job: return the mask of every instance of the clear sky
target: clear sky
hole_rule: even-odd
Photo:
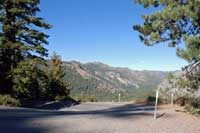
[[[132,27],[135,24],[141,24],[142,22],[141,14],[152,12],[152,9],[149,10],[143,9],[143,7],[134,3],[133,0],[56,0],[41,0],[40,8],[42,13],[37,14],[42,17],[54,27],[45,33],[50,35],[48,48],[50,53],[54,51],[61,55],[62,59],[66,61],[73,60],[84,62],[88,62],[99,61],[113,66],[122,67],[128,67],[137,70],[163,70],[165,71],[178,70],[188,63],[176,56],[176,49],[167,47],[167,44],[159,44],[152,47],[148,47],[143,44],[138,37],[139,33],[133,30]]]

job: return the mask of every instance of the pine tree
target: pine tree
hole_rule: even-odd
[[[36,17],[36,13],[40,11],[39,7],[38,9],[39,0],[0,0],[0,27],[1,25],[0,34],[0,71],[1,69],[0,76],[0,93],[11,93],[13,87],[12,76],[9,76],[11,70],[16,68],[19,62],[29,59],[37,58],[41,58],[47,55],[47,49],[44,48],[43,44],[48,44],[47,39],[48,35],[40,31],[36,30],[38,27],[48,29],[52,27],[43,21],[43,19],[39,17]]]
[[[182,49],[178,48],[177,51],[177,55],[182,58],[189,62],[190,63],[194,62],[195,63],[199,61],[200,59],[200,36],[193,36],[195,37],[190,37],[186,38],[187,42],[186,40],[186,45],[185,49]]]
[[[63,78],[65,74],[63,70],[63,68],[61,58],[58,54],[57,56],[57,53],[54,52],[52,56],[51,56],[48,64],[49,78],[53,79],[53,80],[57,81]]]
[[[16,68],[12,70],[12,79],[14,84],[13,87],[13,91],[15,92],[15,96],[20,99],[38,100],[43,99],[45,98],[45,94],[48,80],[47,81],[47,77],[44,71],[38,67],[38,63],[37,59],[31,59],[33,60],[26,61],[22,61],[19,63],[18,64]]]
[[[143,15],[144,22],[143,25],[136,25],[135,24],[134,29],[140,32],[140,37],[141,39],[146,45],[151,46],[158,43],[163,42],[169,42],[169,46],[173,46],[173,47],[181,43],[182,40],[188,41],[190,39],[199,37],[200,31],[200,1],[198,0],[135,0],[137,3],[142,4],[145,8],[152,7],[158,8],[162,10],[160,10],[156,11],[151,14],[147,15]]]
[[[70,89],[70,84],[65,82],[63,78],[64,78],[65,75],[62,64],[61,57],[54,52],[50,59],[48,63],[48,69],[47,71],[48,81],[49,79],[48,84],[47,90],[46,92],[49,99],[63,100],[63,99],[68,98],[69,93]]]
[[[186,73],[186,77],[188,78],[191,83],[191,88],[199,88],[200,84],[200,1],[198,0],[135,0],[135,2],[141,4],[146,8],[151,7],[158,8],[159,10],[152,13],[148,15],[142,15],[144,21],[143,25],[135,25],[133,28],[139,32],[140,32],[139,38],[148,46],[152,46],[156,44],[164,42],[168,42],[170,47],[177,47],[177,55],[192,64],[187,67],[183,70],[190,71]],[[178,44],[185,43],[185,48],[180,48]]]

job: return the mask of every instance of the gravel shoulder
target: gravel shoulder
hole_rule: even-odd
[[[173,132],[180,133],[200,133],[200,118],[181,112],[177,112],[174,110],[182,110],[182,108],[175,106],[161,106],[158,111],[160,117],[155,120],[153,118],[153,113],[154,107],[149,105],[126,103],[110,103],[85,103],[70,107],[60,109],[59,111],[45,110],[32,109],[20,108],[6,107],[0,106],[0,131],[3,133],[23,133],[21,132],[30,133],[28,132],[35,133],[33,132],[42,133],[102,133],[169,133]]]

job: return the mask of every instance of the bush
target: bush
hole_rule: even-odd
[[[16,99],[11,97],[10,95],[0,95],[0,105],[9,106],[20,106],[21,105],[19,101],[19,100]]]
[[[185,109],[187,111],[191,114],[193,115],[197,115],[200,114],[200,109],[190,106],[186,106]]]
[[[50,80],[48,84],[49,84],[47,89],[46,91],[46,95],[47,99],[52,100],[57,100],[59,101],[64,99],[68,97],[70,92],[70,85],[64,82],[60,81],[58,81]]]
[[[180,97],[176,99],[176,103],[180,105],[181,106],[190,106],[196,108],[200,108],[200,98],[192,98],[184,97]]]
[[[152,96],[148,96],[146,100],[147,103],[150,104],[154,104],[156,100],[156,97]],[[169,102],[167,100],[162,98],[158,98],[158,104],[165,104]]]
[[[148,96],[146,100],[148,104],[149,103],[154,103],[155,101],[155,97],[153,96]]]
[[[72,98],[79,102],[97,102],[98,101],[96,97],[92,95],[76,95],[71,97],[74,97]]]
[[[185,106],[188,100],[187,98],[183,97],[178,97],[175,102],[177,102],[175,103],[181,106]]]
[[[69,97],[67,96],[61,96],[57,95],[59,96],[55,96],[55,100],[58,101],[65,101],[69,99]]]
[[[193,115],[200,114],[200,98],[193,98],[189,97],[191,98],[187,97],[180,97],[176,99],[176,103],[180,105],[181,106],[185,106],[185,110],[191,114]]]
[[[189,98],[187,102],[187,105],[191,106],[195,108],[200,108],[200,100],[199,102],[200,98]]]

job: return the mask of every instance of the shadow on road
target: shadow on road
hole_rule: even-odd
[[[160,118],[166,114],[167,113],[163,113],[161,114],[160,114],[156,117],[157,119]]]
[[[29,133],[27,132],[35,133],[33,132],[42,133],[48,132],[49,128],[47,126],[46,128],[39,125],[30,124],[30,121],[34,119],[40,120],[44,118],[46,119],[59,116],[65,117],[74,115],[78,115],[80,117],[87,115],[94,115],[102,117],[109,117],[119,119],[117,118],[124,119],[132,117],[130,118],[136,119],[140,117],[148,116],[152,116],[152,111],[154,108],[153,106],[140,104],[137,105],[133,104],[129,104],[121,106],[100,110],[86,111],[60,111],[40,110],[33,109],[13,108],[0,108],[0,128],[2,132],[3,133],[9,133],[14,131],[16,133],[20,133],[24,132]]]

